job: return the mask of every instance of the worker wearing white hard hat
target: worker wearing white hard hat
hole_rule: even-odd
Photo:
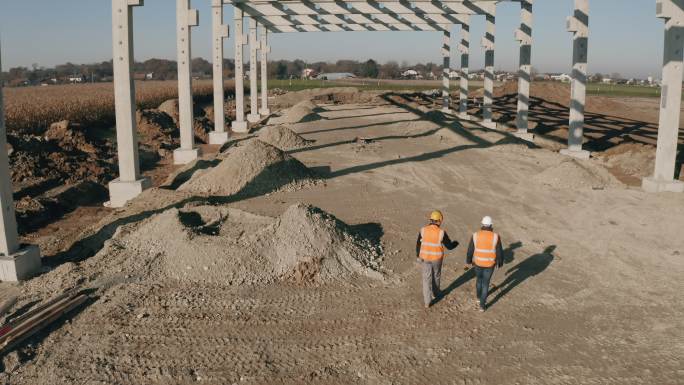
[[[495,268],[503,266],[503,250],[500,236],[493,231],[493,221],[491,217],[485,216],[481,222],[481,229],[472,236],[468,249],[466,263],[470,266],[474,265],[477,279],[476,284],[476,290],[477,300],[480,311],[486,311],[486,300],[489,293],[489,286]]]

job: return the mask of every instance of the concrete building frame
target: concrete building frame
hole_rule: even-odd
[[[223,23],[223,5],[234,5],[235,74],[236,119],[231,124],[232,132],[249,132],[248,120],[253,123],[269,115],[267,87],[268,34],[296,32],[399,31],[440,31],[443,37],[442,52],[445,68],[442,85],[443,110],[451,112],[449,80],[451,57],[451,33],[454,25],[461,25],[461,40],[458,46],[461,56],[459,119],[470,119],[467,100],[470,46],[470,20],[472,16],[485,15],[487,31],[481,42],[485,52],[485,93],[483,103],[483,125],[496,128],[492,113],[496,20],[496,5],[505,1],[521,3],[521,24],[514,37],[520,44],[520,59],[516,135],[528,140],[533,140],[529,131],[529,110],[532,44],[533,0],[320,0],[210,0],[213,14],[213,57],[215,112],[215,130],[209,135],[213,144],[222,144],[229,139],[225,124],[223,77],[223,40],[228,37],[228,26]],[[138,152],[138,137],[135,113],[135,86],[132,68],[134,53],[133,9],[144,5],[144,0],[112,0],[113,61],[119,177],[109,184],[111,207],[121,207],[151,186],[150,180],[141,176]],[[654,175],[643,180],[643,189],[650,192],[684,192],[684,184],[675,179],[684,60],[684,0],[656,0],[656,17],[664,19],[664,36],[663,85]],[[589,36],[589,0],[574,0],[574,14],[568,18],[567,29],[573,34],[573,64],[568,146],[562,153],[583,159],[591,155],[583,149]],[[194,145],[191,64],[191,29],[199,24],[198,11],[191,8],[191,0],[176,0],[179,105],[181,145],[174,153],[174,162],[182,165],[199,157],[199,151]],[[34,274],[40,267],[40,251],[34,246],[23,246],[19,244],[9,172],[9,158],[3,151],[0,159],[0,280],[18,280]],[[246,118],[244,102],[244,46],[250,44],[251,113]],[[4,118],[0,113],[0,148],[6,141]],[[261,105],[259,109],[258,76],[259,51],[261,64]],[[249,35],[244,34],[244,17],[249,18]],[[0,112],[3,101],[0,95]]]

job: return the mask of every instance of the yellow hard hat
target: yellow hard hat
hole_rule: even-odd
[[[442,211],[433,211],[430,216],[430,220],[435,221],[442,222],[443,220],[443,214],[440,212]]]

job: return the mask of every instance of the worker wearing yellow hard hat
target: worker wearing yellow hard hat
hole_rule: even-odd
[[[451,240],[445,231],[441,228],[444,218],[443,214],[439,211],[433,211],[430,215],[429,220],[429,224],[420,229],[416,245],[416,252],[418,261],[422,266],[422,279],[424,306],[429,309],[434,299],[438,298],[440,294],[440,282],[442,266],[445,253],[445,249],[452,250],[457,247],[459,243]]]

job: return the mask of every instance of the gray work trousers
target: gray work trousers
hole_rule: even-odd
[[[422,281],[424,304],[427,305],[431,304],[432,300],[438,296],[440,292],[440,284],[442,264],[443,260],[433,261],[426,261],[422,260]]]

